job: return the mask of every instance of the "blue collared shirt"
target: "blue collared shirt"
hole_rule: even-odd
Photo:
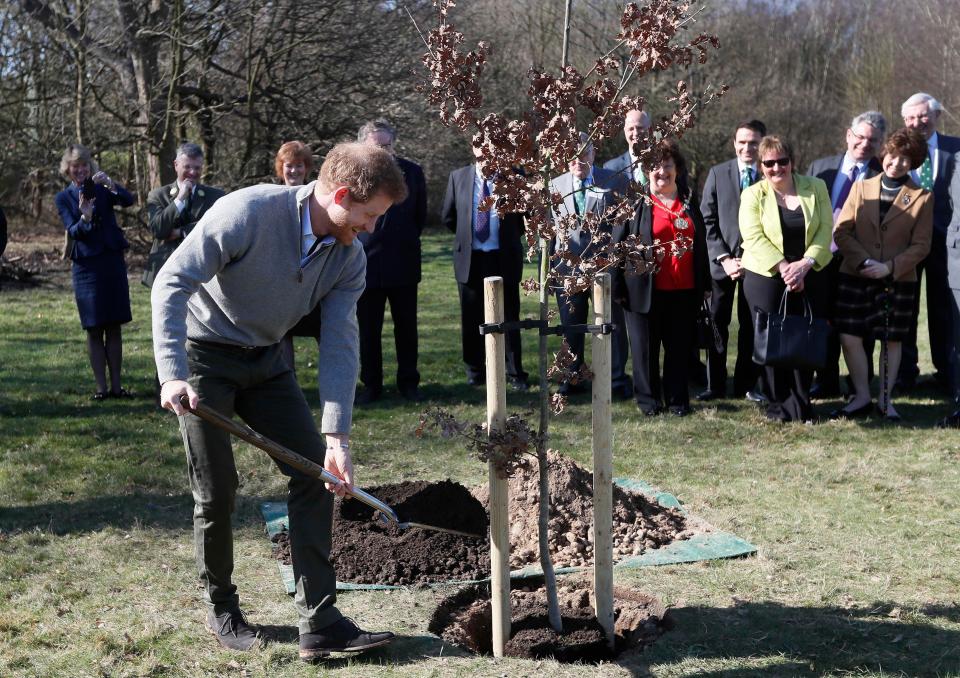
[[[312,230],[312,224],[309,211],[309,199],[304,201],[301,213],[302,234],[301,241],[301,269],[324,248],[331,245],[335,242],[335,238],[331,235],[327,235],[312,252],[310,251],[317,239]]]
[[[489,211],[489,217],[490,235],[486,241],[481,243],[476,240],[475,235],[475,222],[477,211],[477,207],[482,198],[483,183],[484,179],[479,166],[475,166],[475,179],[473,189],[472,212],[471,225],[474,236],[472,243],[472,249],[489,252],[499,250],[499,231],[500,219],[494,206]],[[487,185],[492,196],[493,188],[492,183],[487,179]]]

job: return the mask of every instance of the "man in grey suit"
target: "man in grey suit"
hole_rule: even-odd
[[[453,260],[460,301],[462,353],[469,385],[481,385],[485,380],[485,355],[483,338],[478,329],[484,321],[483,286],[485,277],[503,276],[505,322],[519,321],[520,305],[519,289],[523,267],[524,216],[518,213],[498,214],[495,207],[485,211],[477,208],[481,202],[492,195],[493,181],[483,177],[477,162],[451,171],[441,211],[441,223],[454,233]],[[506,356],[508,384],[517,391],[529,391],[528,376],[522,366],[522,344],[519,330],[508,330],[506,334]]]
[[[846,151],[842,154],[824,157],[813,161],[805,174],[822,179],[830,192],[835,223],[854,182],[871,178],[882,172],[882,167],[876,156],[885,137],[886,123],[884,116],[878,111],[868,111],[855,116],[846,132]],[[834,335],[829,342],[826,367],[817,371],[817,379],[810,390],[811,398],[840,397],[839,369],[840,347],[839,339]],[[826,288],[830,291],[828,314],[833,317],[833,307],[839,282],[839,272],[843,258],[832,242],[831,249],[834,255],[829,265],[817,275],[824,276]],[[868,341],[868,356],[872,353],[872,341]]]
[[[943,388],[956,389],[958,385],[951,383],[951,361],[953,333],[952,315],[944,312],[952,302],[947,267],[947,231],[952,222],[953,208],[950,193],[951,182],[960,149],[960,138],[939,134],[937,128],[942,111],[942,104],[929,94],[920,92],[909,97],[901,106],[901,113],[906,127],[916,129],[926,137],[928,146],[928,158],[919,169],[911,171],[910,176],[921,187],[932,191],[934,198],[933,234],[930,253],[918,269],[918,274],[926,276],[927,317],[931,355],[935,371],[934,380]],[[903,354],[897,384],[902,388],[909,388],[919,374],[916,335],[912,334],[909,340],[903,342]],[[919,279],[914,316],[914,331],[919,315]]]
[[[619,200],[620,195],[610,187],[615,173],[594,166],[594,148],[587,135],[581,132],[580,139],[584,149],[579,158],[569,163],[569,171],[553,179],[550,184],[551,192],[563,197],[563,203],[556,208],[555,218],[559,222],[562,217],[575,216],[577,226],[561,230],[550,249],[555,252],[561,247],[582,258],[589,258],[594,253],[590,233],[579,227],[585,214],[600,215]],[[625,372],[628,344],[622,309],[614,302],[612,310],[612,322],[616,325],[612,345],[612,394],[614,399],[630,399],[633,395],[632,384]],[[587,324],[589,291],[568,295],[561,290],[556,290],[560,317],[563,325]],[[574,372],[582,366],[586,335],[581,333],[565,333],[565,338],[576,359],[571,368]],[[584,391],[584,386],[563,381],[559,389],[560,394],[570,394]],[[553,265],[556,272],[564,276],[572,272],[570,265],[562,259]],[[612,230],[609,224],[602,224],[606,231]]]
[[[706,227],[706,240],[711,272],[711,293],[710,311],[722,339],[723,352],[719,353],[712,349],[708,350],[707,388],[697,396],[698,401],[706,401],[726,397],[727,361],[727,345],[735,293],[737,298],[737,314],[739,326],[734,377],[734,392],[738,398],[745,396],[758,402],[764,398],[755,388],[761,370],[752,362],[753,346],[753,324],[749,306],[744,296],[742,287],[743,271],[740,261],[742,246],[739,224],[740,197],[742,190],[762,178],[758,166],[758,149],[760,141],[766,133],[765,125],[756,119],[742,122],[736,127],[733,142],[736,157],[710,168],[704,187],[701,209]]]
[[[951,293],[952,344],[950,354],[951,379],[953,406],[953,412],[937,423],[939,427],[960,428],[960,210],[954,210],[947,230],[945,243],[947,262],[948,283]],[[948,196],[951,203],[955,205],[960,199],[960,172],[953,172]]]
[[[646,185],[647,179],[643,172],[637,157],[633,153],[634,146],[639,142],[643,132],[651,127],[651,120],[646,111],[632,109],[626,115],[624,121],[624,134],[627,144],[627,149],[623,154],[608,161],[604,164],[603,169],[615,173],[615,182],[614,187],[624,190],[630,181],[640,186]]]
[[[198,183],[203,170],[204,158],[202,148],[195,143],[185,142],[178,147],[174,165],[177,176],[176,182],[151,190],[147,200],[148,224],[154,239],[141,282],[151,288],[160,269],[172,253],[216,200],[225,195],[223,190]]]

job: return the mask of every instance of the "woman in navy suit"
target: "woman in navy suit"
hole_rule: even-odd
[[[132,320],[124,251],[129,245],[115,219],[114,206],[132,206],[133,196],[98,168],[87,148],[74,144],[67,148],[61,160],[60,173],[72,183],[56,196],[56,205],[65,229],[74,242],[71,251],[73,287],[82,327],[87,333],[88,352],[96,383],[93,399],[99,401],[109,397],[127,397],[131,395],[121,386],[122,344],[121,325]],[[106,378],[108,365],[110,374],[109,391]]]

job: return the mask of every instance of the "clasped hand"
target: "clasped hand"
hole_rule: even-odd
[[[795,262],[789,263],[785,260],[781,261],[778,267],[779,272],[787,288],[792,292],[799,292],[804,290],[804,279],[811,267],[808,261],[802,259]]]
[[[860,269],[860,273],[865,277],[872,279],[881,279],[887,277],[891,272],[890,267],[886,264],[870,259],[866,259]]]
[[[743,270],[740,257],[731,257],[724,258],[720,263],[726,275],[733,280],[737,280],[741,278],[743,274]]]

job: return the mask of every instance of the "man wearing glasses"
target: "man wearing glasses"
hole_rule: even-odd
[[[415,402],[423,400],[419,389],[417,304],[418,286],[421,279],[421,235],[426,221],[427,197],[424,172],[418,164],[397,156],[394,147],[397,137],[396,130],[383,118],[364,123],[358,133],[358,142],[377,146],[393,154],[404,175],[408,193],[404,201],[391,206],[377,222],[372,233],[362,233],[358,236],[367,257],[366,287],[357,304],[360,344],[360,378],[364,386],[356,394],[355,405],[366,405],[382,398],[383,378],[382,334],[386,305],[388,301],[393,322],[397,364],[396,379],[398,391],[403,398]]]
[[[805,174],[823,179],[831,193],[831,204],[835,223],[854,183],[871,178],[883,171],[876,155],[884,140],[886,125],[885,117],[877,111],[868,111],[855,116],[846,132],[846,151],[842,154],[820,158],[812,162]],[[828,398],[840,396],[839,376],[839,361],[841,350],[838,338],[831,337],[826,366],[817,372],[817,379],[810,391],[811,398]],[[833,242],[830,247],[835,256],[824,270],[826,280],[825,285],[830,292],[828,314],[832,319],[834,311],[833,303],[838,285],[840,266],[843,260]]]
[[[937,384],[945,389],[957,390],[958,386],[951,377],[950,357],[953,350],[953,325],[951,315],[946,312],[952,302],[947,270],[947,232],[953,213],[949,190],[957,156],[960,152],[960,138],[939,134],[937,128],[942,110],[941,103],[927,93],[920,92],[911,96],[902,104],[901,111],[905,126],[919,131],[927,138],[928,156],[923,165],[910,173],[911,178],[922,188],[932,191],[934,198],[933,234],[930,253],[918,268],[918,291],[911,337],[903,342],[903,355],[897,382],[901,388],[908,388],[914,384],[919,373],[916,328],[919,311],[919,290],[921,276],[926,275],[927,318],[931,355]]]

